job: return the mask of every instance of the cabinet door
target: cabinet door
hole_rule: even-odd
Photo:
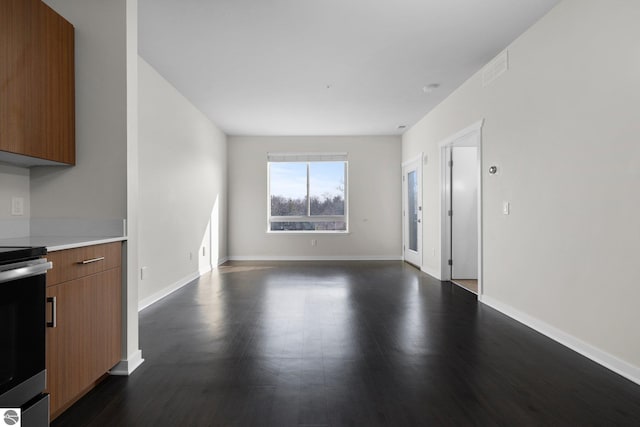
[[[47,385],[51,398],[51,417],[55,418],[85,393],[111,368],[120,360],[121,318],[121,286],[120,267],[107,271],[47,287],[47,296],[56,298],[57,323],[55,328],[47,328]]]
[[[51,397],[50,404],[51,415],[54,417],[73,402],[76,397],[90,384],[92,367],[87,356],[90,351],[91,326],[89,321],[92,314],[92,285],[97,280],[96,276],[90,276],[47,288],[47,297],[56,297],[56,327],[47,329],[47,387]],[[51,314],[47,313],[49,319]]]
[[[91,351],[90,358],[93,362],[92,372],[96,380],[106,372],[115,366],[121,359],[121,343],[122,323],[121,306],[121,271],[119,267],[98,274],[99,280],[92,292],[93,310],[91,321]]]
[[[44,88],[41,101],[44,105],[42,141],[44,145],[44,158],[68,164],[75,164],[75,88],[74,65],[74,29],[72,25],[45,4],[41,3],[40,28],[42,32],[41,53]]]
[[[75,115],[74,36],[73,26],[39,0],[0,0],[0,150],[75,165]]]
[[[45,154],[40,138],[42,131],[42,111],[39,97],[43,87],[43,82],[41,78],[40,61],[38,55],[41,32],[39,26],[41,8],[39,0],[0,0],[0,150],[40,157]]]

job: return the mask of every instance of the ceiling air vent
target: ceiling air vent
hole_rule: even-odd
[[[501,53],[488,64],[484,67],[483,72],[483,87],[487,86],[508,70],[508,51],[506,50]]]

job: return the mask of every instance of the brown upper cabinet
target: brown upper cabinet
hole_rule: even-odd
[[[75,164],[75,89],[74,66],[74,29],[72,25],[40,0],[0,0],[0,88],[0,151],[28,157],[71,165]]]

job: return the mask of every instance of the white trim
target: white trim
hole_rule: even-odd
[[[143,310],[174,292],[196,279],[200,277],[200,272],[195,272],[177,281],[161,290],[142,300],[138,302],[138,312]]]
[[[220,258],[219,257],[218,261],[217,265],[219,266],[227,262],[228,260],[229,262],[229,257],[225,256],[226,257]]]
[[[482,129],[484,122],[484,118],[439,142],[440,154],[440,165],[441,171],[440,175],[441,207],[440,235],[441,239],[441,267],[440,280],[450,280],[451,269],[448,263],[450,250],[450,218],[447,213],[448,209],[447,203],[450,196],[447,186],[448,180],[448,162],[450,159],[450,147],[461,146],[473,146],[477,147],[478,200],[477,213],[478,229],[477,233],[478,245],[478,258],[477,262],[478,274],[478,297],[483,293],[483,219],[482,214],[483,192],[482,165]],[[472,145],[466,144],[466,137],[474,136],[474,140]]]
[[[473,132],[481,130],[484,122],[484,118],[483,118],[454,134],[449,136],[442,140],[438,144],[440,148],[449,145],[457,140],[462,138]]]
[[[446,281],[451,279],[451,269],[448,265],[448,260],[451,253],[450,231],[451,227],[451,219],[448,215],[448,204],[450,197],[450,190],[448,186],[450,185],[450,172],[448,164],[451,159],[451,151],[447,145],[440,147],[440,183],[439,183],[441,195],[440,208],[440,258],[441,270],[439,276],[441,280]]]
[[[299,216],[271,216],[271,163],[277,163],[268,159],[267,166],[267,214],[266,231],[268,234],[275,233],[282,233],[286,234],[300,232],[299,230],[271,230],[271,222],[345,222],[345,230],[308,230],[305,232],[314,233],[324,233],[328,232],[335,233],[349,233],[349,163],[346,152],[343,159],[335,160],[330,160],[344,163],[344,215],[320,216],[311,215],[310,208],[311,199],[310,196],[310,164],[320,162],[320,160],[305,160],[306,167],[307,215]],[[329,155],[340,155],[343,153],[326,153]],[[269,158],[271,153],[267,153]],[[283,153],[289,155],[293,153]]]
[[[593,346],[583,341],[578,338],[559,329],[540,320],[486,295],[479,295],[478,298],[480,302],[500,312],[525,325],[584,356],[635,383],[640,385],[640,367],[631,364],[619,358]]]
[[[406,167],[406,166],[418,161],[422,164],[424,157],[424,152],[419,152],[421,153],[415,156],[414,157],[402,162],[401,167],[402,165],[402,168]]]
[[[126,360],[122,360],[114,367],[109,371],[109,375],[120,376],[128,376],[144,362],[144,360],[142,357],[142,353],[140,349],[135,351],[135,352],[128,356]]]
[[[426,266],[423,266],[420,268],[422,272],[440,281],[442,280],[440,275],[440,271],[438,269]]]
[[[278,256],[251,255],[247,256],[230,256],[227,258],[231,261],[402,261],[403,259],[401,255],[394,255],[350,256]]]
[[[478,263],[477,267],[478,281],[477,295],[481,296],[484,290],[484,283],[483,274],[484,270],[483,265],[484,260],[483,253],[483,211],[482,206],[484,194],[483,189],[484,182],[482,177],[483,151],[482,131],[480,129],[478,133],[478,145],[477,149],[478,161],[478,182],[477,180],[478,187],[477,189],[478,205],[477,217],[478,221]]]
[[[284,235],[307,234],[312,234],[316,235],[320,234],[333,235],[350,235],[351,233],[350,231],[346,231],[334,230],[336,231],[328,230],[320,230],[314,231],[310,230],[304,231],[305,230],[285,231],[273,231],[267,230],[264,234],[271,235]]]

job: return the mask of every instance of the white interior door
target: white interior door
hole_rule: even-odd
[[[452,135],[440,142],[441,200],[441,263],[440,276],[441,280],[477,280],[477,295],[483,294],[482,247],[483,236],[482,227],[482,176],[481,172],[482,156],[482,137],[481,132],[484,120],[481,120]]]
[[[457,147],[453,146],[451,154],[452,165],[451,170],[451,256],[452,261],[451,274],[451,279],[478,279],[478,218],[477,214],[478,200],[478,147]]]
[[[403,164],[403,236],[404,260],[418,267],[422,267],[422,194],[421,185],[422,181],[421,172],[421,159],[417,159]]]

